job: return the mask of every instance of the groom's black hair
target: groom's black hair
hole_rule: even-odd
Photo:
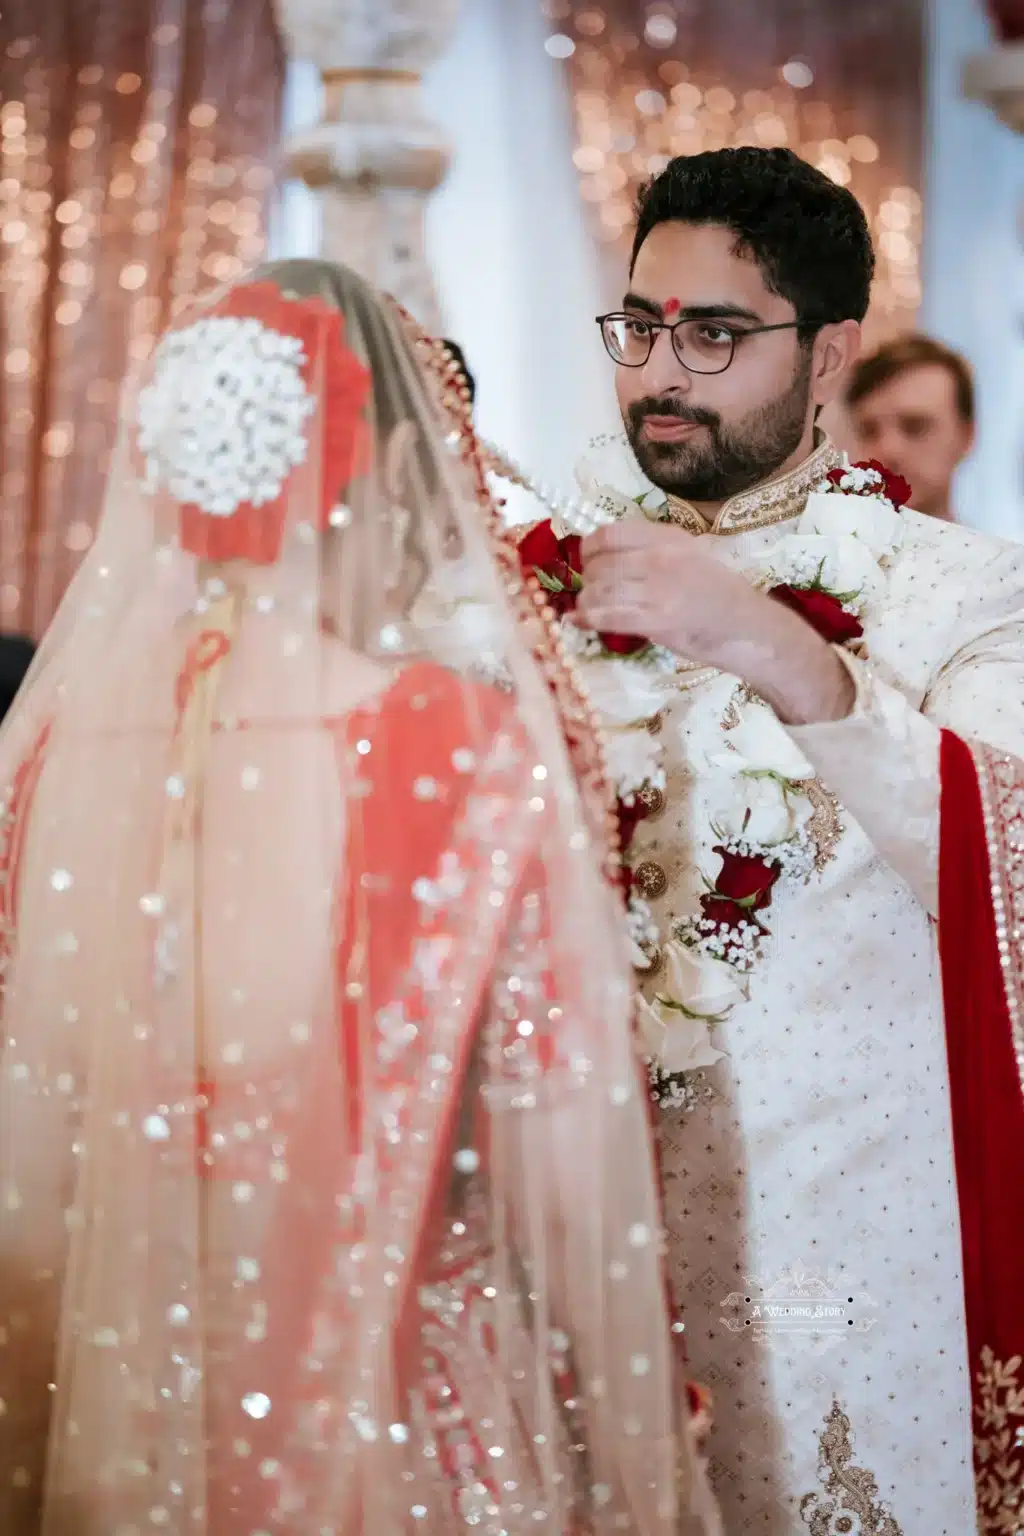
[[[476,386],[475,379],[468,367],[463,349],[451,338],[443,338],[443,344],[459,368],[468,393],[470,406],[474,406],[476,394]]]
[[[854,195],[788,149],[739,147],[677,157],[642,189],[637,204],[637,226],[630,265],[631,274],[641,247],[655,226],[667,222],[723,226],[736,236],[735,250],[755,259],[770,290],[789,300],[802,324],[800,334],[806,341],[821,325],[863,319],[868,307],[875,259],[866,216]]]

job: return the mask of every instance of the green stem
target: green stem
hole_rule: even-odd
[[[672,1011],[680,1013],[689,1020],[696,1022],[702,1022],[711,1025],[720,1025],[727,1021],[728,1014],[724,1013],[713,1015],[700,1014],[689,1009],[684,1005],[676,1000],[657,994],[656,1002]]]

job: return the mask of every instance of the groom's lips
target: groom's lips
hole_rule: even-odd
[[[642,430],[649,441],[670,443],[685,441],[702,428],[699,423],[686,422],[675,416],[664,416],[650,415],[642,418]]]

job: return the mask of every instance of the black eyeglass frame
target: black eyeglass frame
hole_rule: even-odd
[[[620,312],[612,312],[595,317],[606,352],[617,367],[639,368],[647,365],[660,331],[671,332],[673,352],[680,364],[689,372],[703,376],[716,376],[726,371],[735,359],[738,342],[750,336],[790,329],[815,329],[806,322],[799,320],[768,325],[746,326],[739,330],[732,330],[725,318],[717,322],[714,316],[684,316],[674,322],[659,321],[651,317]],[[682,356],[676,341],[676,333],[682,326],[696,324],[718,325],[729,332],[732,342],[729,357],[722,367],[708,370],[693,368]],[[650,339],[647,354],[641,362],[628,363],[615,356],[609,344],[605,330],[606,322],[625,320],[639,321],[650,328]]]

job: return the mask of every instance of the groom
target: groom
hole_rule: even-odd
[[[621,516],[584,541],[576,623],[615,636],[615,659],[582,650],[581,675],[625,687],[624,636],[643,637],[678,659],[651,728],[663,761],[626,816],[633,895],[650,905],[642,940],[643,1023],[657,1060],[670,1263],[686,1316],[691,1368],[714,1392],[717,1489],[732,1536],[858,1531],[863,1536],[963,1536],[974,1527],[971,1391],[982,1498],[1007,1501],[990,1469],[1024,1421],[1007,1394],[1024,1376],[985,1383],[975,1343],[988,1300],[962,1257],[951,1099],[935,921],[939,916],[940,750],[944,729],[1010,753],[1024,754],[1024,550],[900,509],[908,488],[876,468],[844,473],[840,456],[815,425],[819,410],[839,395],[857,354],[874,271],[871,238],[855,197],[787,151],[740,148],[673,160],[642,194],[628,286],[619,311],[601,319],[626,435],[598,442],[578,473],[588,497]],[[962,1211],[978,1193],[964,1186],[964,1121],[956,1122]],[[619,731],[630,708],[609,711]]]

